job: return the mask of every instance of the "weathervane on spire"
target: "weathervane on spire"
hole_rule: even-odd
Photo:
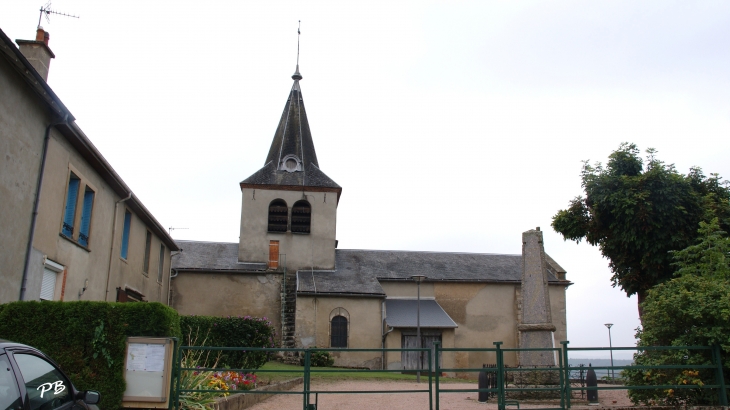
[[[296,69],[294,75],[292,75],[292,79],[293,79],[297,81],[301,80],[303,78],[301,74],[299,72],[299,49],[301,30],[300,32],[301,24],[301,20],[299,20],[298,32],[297,51],[297,60]]]

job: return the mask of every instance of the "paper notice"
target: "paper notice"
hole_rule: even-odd
[[[148,344],[146,352],[145,371],[152,372],[160,372],[164,371],[165,345],[155,344]]]
[[[146,357],[148,344],[129,343],[128,348],[127,361],[127,365],[126,370],[133,371],[145,371]]]

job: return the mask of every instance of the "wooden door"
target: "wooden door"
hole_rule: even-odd
[[[271,240],[269,246],[269,258],[268,269],[277,269],[279,265],[279,241]]]
[[[408,351],[403,351],[402,353],[401,360],[403,368],[407,370],[415,370],[419,369],[419,361],[422,365],[421,369],[428,370],[428,354],[424,352]],[[434,342],[441,342],[441,334],[421,334],[421,346],[424,348],[429,348],[433,351],[431,353],[432,363],[432,369],[435,369],[435,347]],[[418,348],[417,337],[416,335],[408,334],[402,334],[402,348],[406,349],[411,348]],[[442,364],[441,357],[439,358],[439,363]]]
[[[435,346],[434,342],[441,342],[441,335],[422,335],[422,347],[431,349],[431,370],[435,369]],[[428,355],[426,352],[422,352],[422,365],[424,369],[428,369]],[[441,365],[441,359],[439,356],[439,364]]]
[[[402,365],[405,370],[414,370],[418,369],[418,365],[420,357],[419,352],[413,351],[401,351],[401,359]],[[414,348],[418,348],[417,338],[416,335],[402,335],[402,349]]]

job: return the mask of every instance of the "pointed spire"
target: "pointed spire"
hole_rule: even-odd
[[[342,188],[320,170],[308,121],[299,82],[303,78],[299,71],[299,38],[298,36],[297,58],[296,70],[292,77],[294,81],[263,168],[241,182],[241,187],[248,186],[275,185],[279,186],[316,187],[332,189],[337,194],[338,200]]]

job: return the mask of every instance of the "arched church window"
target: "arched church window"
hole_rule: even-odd
[[[311,206],[307,200],[300,200],[295,203],[292,208],[292,214],[291,229],[292,233],[306,234],[310,234],[311,218]]]
[[[343,348],[348,348],[348,321],[346,317],[339,315],[332,317],[331,324],[331,340],[330,347]]]
[[[269,206],[268,219],[268,232],[287,232],[288,216],[288,208],[286,202],[281,199],[276,199],[271,202]]]

